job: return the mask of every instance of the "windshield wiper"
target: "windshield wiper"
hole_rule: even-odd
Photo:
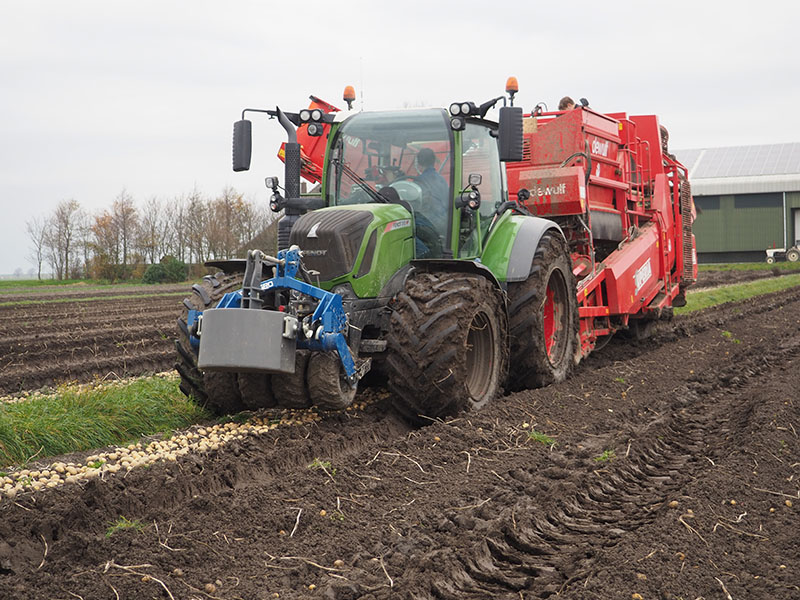
[[[331,159],[331,162],[364,190],[372,199],[374,201],[378,203],[387,203],[388,201],[366,182],[366,180],[362,178],[353,170],[342,162],[341,159]]]

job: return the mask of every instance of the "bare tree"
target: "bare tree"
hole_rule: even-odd
[[[42,217],[35,217],[26,223],[26,230],[32,245],[29,257],[37,266],[37,278],[41,281],[42,269],[42,265],[45,259],[46,251],[46,242],[48,235],[48,229],[49,225],[48,220]]]
[[[111,215],[114,228],[118,237],[121,254],[121,265],[126,278],[128,276],[129,258],[129,250],[133,249],[136,231],[138,224],[138,212],[132,197],[123,189],[113,202]]]
[[[165,247],[166,253],[170,254],[184,263],[187,259],[188,254],[187,247],[187,217],[187,200],[185,196],[181,195],[176,197],[164,207],[165,239]]]
[[[160,200],[156,197],[152,197],[146,201],[139,220],[139,227],[137,237],[137,246],[147,263],[152,264],[158,263],[163,256],[168,253],[169,224],[166,217],[166,211]]]
[[[185,234],[185,243],[187,250],[189,261],[196,264],[201,264],[205,261],[207,246],[207,234],[206,230],[208,222],[208,213],[206,204],[202,196],[196,188],[186,199]]]
[[[119,260],[120,248],[119,237],[113,222],[113,217],[107,210],[94,216],[90,229],[92,239],[90,246],[93,254],[89,271],[92,277],[114,281],[120,277],[119,266]]]
[[[72,198],[59,203],[52,216],[45,240],[46,256],[58,279],[63,279],[70,276],[71,261],[76,258],[76,252],[75,241],[84,215],[78,202]]]

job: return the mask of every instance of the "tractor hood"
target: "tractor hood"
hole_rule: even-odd
[[[398,204],[360,204],[321,209],[309,212],[299,218],[292,228],[289,245],[296,245],[302,250],[304,266],[308,269],[318,272],[321,287],[328,289],[342,283],[350,283],[357,297],[376,297],[387,280],[400,268],[413,259],[413,234],[411,213]]]

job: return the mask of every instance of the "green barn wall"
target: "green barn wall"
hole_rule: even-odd
[[[706,206],[699,211],[693,227],[696,239],[698,253],[711,253],[764,251],[767,247],[782,246],[784,237],[782,213],[782,206],[735,208],[735,195],[719,196],[718,208]],[[787,223],[791,225],[789,233],[794,234],[791,208],[800,208],[800,193],[787,194]],[[698,204],[704,204],[700,196]]]

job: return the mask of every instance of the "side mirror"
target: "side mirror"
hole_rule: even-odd
[[[523,109],[520,107],[502,107],[499,111],[499,132],[498,130],[499,155],[500,161],[509,162],[521,161],[523,158]]]
[[[234,123],[233,134],[232,160],[233,164],[233,171],[237,172],[249,170],[251,161],[252,143],[252,122],[244,119]]]

